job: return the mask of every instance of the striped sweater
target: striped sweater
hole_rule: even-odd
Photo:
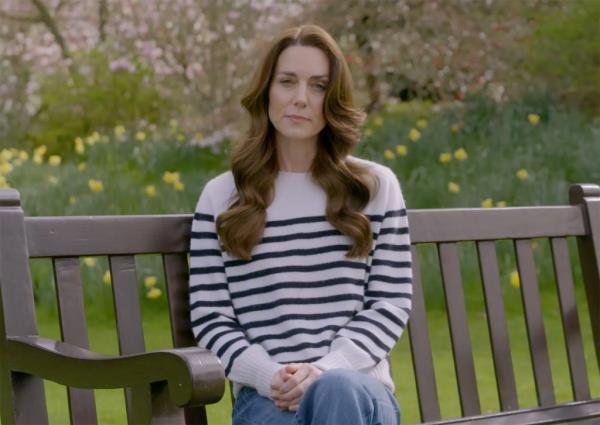
[[[253,248],[251,261],[240,260],[221,250],[214,221],[235,199],[236,190],[232,173],[226,172],[209,181],[200,195],[193,219],[190,252],[190,298],[193,333],[199,346],[208,348],[218,356],[236,392],[243,386],[254,387],[262,396],[270,397],[270,385],[273,374],[285,364],[293,362],[311,362],[320,369],[347,368],[371,374],[393,390],[387,355],[400,337],[409,317],[412,290],[411,257],[406,209],[398,180],[391,169],[370,161],[351,157],[352,159],[370,167],[380,182],[378,190],[363,211],[370,220],[373,233],[373,248],[367,258],[345,258],[352,240],[335,229],[325,218],[326,194],[312,179],[309,173],[279,172],[275,182],[275,197],[267,211],[267,220],[262,240]]]

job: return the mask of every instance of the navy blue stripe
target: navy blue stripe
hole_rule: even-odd
[[[389,330],[387,326],[376,320],[370,318],[366,316],[358,314],[351,320],[354,322],[360,321],[363,322],[367,322],[377,327],[388,336],[393,339],[395,340],[399,337],[396,334]]]
[[[412,299],[412,297],[410,293],[403,293],[384,291],[372,291],[370,290],[365,293],[365,297],[376,298],[380,298],[391,299],[395,298]]]
[[[376,309],[372,309],[377,312],[383,316],[403,329],[404,329],[406,325],[402,320],[400,317],[396,316],[389,311],[389,310],[382,308],[374,308]],[[379,302],[379,300],[372,300],[365,303],[366,308],[370,308],[371,305],[377,302]]]
[[[291,314],[283,315],[270,319],[248,322],[244,324],[244,328],[247,330],[254,328],[267,327],[277,325],[286,321],[297,320],[306,320],[310,321],[323,320],[341,317],[350,317],[357,312],[353,310],[339,310],[341,311],[336,311],[324,313],[304,314]]]
[[[231,304],[230,300],[224,300],[216,301],[212,300],[206,301],[201,300],[203,301],[195,301],[195,302],[191,304],[191,310],[192,310],[198,307],[226,307],[231,306]]]
[[[390,210],[385,213],[385,215],[370,215],[368,216],[370,220],[371,221],[380,222],[389,217],[397,217],[406,216],[407,214],[406,209],[401,209],[397,210]]]
[[[281,242],[299,239],[311,239],[323,237],[328,236],[332,236],[343,235],[340,231],[336,229],[332,229],[334,230],[329,230],[310,232],[287,234],[289,235],[281,235],[277,236],[265,237],[259,243],[264,243]]]
[[[383,265],[391,267],[402,268],[411,268],[412,266],[411,262],[409,261],[396,261],[380,259],[373,259],[371,265],[371,267],[379,265]]]
[[[370,275],[369,278],[369,282],[374,281],[379,281],[388,283],[399,284],[403,284],[412,283],[412,277],[398,277],[383,275]]]
[[[228,280],[231,283],[243,281],[259,277],[263,277],[269,275],[279,273],[304,272],[321,271],[338,268],[366,269],[367,265],[364,263],[349,261],[336,261],[332,262],[310,265],[301,265],[285,266],[269,268],[237,276],[230,276]]]
[[[283,339],[298,335],[316,335],[328,331],[332,331],[336,332],[340,329],[340,325],[330,325],[315,329],[308,329],[302,328],[292,329],[280,334],[274,334],[262,335],[259,337],[252,339],[252,343],[260,343],[267,340],[274,340]]]
[[[214,217],[213,215],[196,212],[194,215],[194,220],[214,222]]]
[[[222,315],[216,312],[214,312],[207,315],[203,316],[202,316],[192,321],[192,327],[195,327],[212,320],[213,319],[221,316]]]
[[[351,342],[352,341],[358,346],[374,360],[375,364],[378,364],[381,360],[381,358],[374,355],[371,352],[361,341],[353,338],[350,338]]]
[[[294,346],[286,347],[280,347],[267,351],[272,356],[283,353],[289,353],[302,350],[308,348],[318,348],[326,346],[329,346],[331,342],[327,340],[323,340],[315,343],[308,342],[299,344]]]
[[[224,266],[210,266],[208,267],[194,267],[190,268],[190,275],[200,275],[214,273],[225,273],[225,269]]]
[[[380,229],[379,233],[380,235],[389,234],[401,235],[402,234],[408,234],[408,227],[391,227],[393,228],[388,228]]]
[[[190,235],[191,239],[212,239],[217,240],[218,238],[216,233],[214,232],[202,232],[192,231]]]
[[[359,301],[363,301],[363,296],[356,294],[340,294],[331,296],[310,298],[286,298],[278,299],[272,302],[261,304],[256,304],[236,309],[235,310],[238,315],[258,311],[262,311],[285,305],[301,305],[324,304],[336,302],[350,301],[352,300]]]
[[[399,245],[395,244],[379,243],[381,244],[377,244],[376,249],[379,250],[386,250],[398,252],[410,251],[410,245],[406,244]]]
[[[243,340],[246,338],[243,336],[239,336],[235,338],[234,338],[226,343],[215,353],[219,358],[223,356],[224,354],[232,345],[241,340]]]
[[[194,250],[190,250],[190,256],[194,257],[207,256],[216,256],[221,257],[221,251],[217,249],[196,249]]]
[[[233,330],[237,330],[243,332],[242,328],[236,323],[229,320],[227,321],[217,321],[213,322],[202,328],[200,330],[197,337],[197,342],[199,342],[203,337],[214,329],[218,328],[223,327]],[[199,324],[193,324],[194,327],[201,325]],[[197,320],[193,322],[197,322]]]
[[[225,283],[208,284],[200,283],[202,284],[198,284],[191,286],[190,291],[190,293],[193,293],[201,291],[206,291],[227,290],[229,286]]]
[[[359,286],[365,285],[365,281],[360,279],[340,278],[331,279],[308,282],[302,282],[298,281],[292,282],[283,282],[266,286],[260,286],[246,290],[237,292],[231,292],[231,299],[236,299],[254,295],[262,294],[282,289],[303,288],[321,288],[335,285],[348,284]]]
[[[351,326],[346,326],[340,333],[341,336],[345,330],[355,332],[363,335],[367,337],[373,343],[378,347],[384,351],[389,352],[391,348],[381,341],[376,335],[365,329]]]
[[[233,363],[238,356],[249,347],[242,347],[237,350],[231,355],[228,363],[226,366],[225,371],[224,371],[226,376],[229,376],[229,374],[233,365]]]
[[[221,337],[225,335],[235,333],[235,330],[227,329],[212,336],[210,340],[206,343],[206,347],[210,350],[216,341]]]
[[[283,251],[270,252],[254,255],[250,261],[242,260],[233,260],[224,262],[226,267],[233,267],[241,265],[245,265],[258,260],[277,258],[285,257],[297,255],[301,256],[305,256],[325,253],[329,252],[344,251],[349,249],[351,245],[345,244],[337,244],[339,245],[334,245],[305,249],[294,249]]]
[[[301,217],[289,219],[281,220],[277,220],[267,221],[265,227],[278,227],[290,225],[308,223],[323,222],[327,221],[326,216],[309,216],[307,217]]]

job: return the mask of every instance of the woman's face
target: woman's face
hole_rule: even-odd
[[[328,82],[329,68],[329,62],[324,52],[317,48],[304,46],[290,46],[281,53],[278,59],[273,79],[269,91],[269,107],[268,112],[269,118],[275,129],[277,139],[282,142],[316,142],[318,135],[325,125],[323,113],[323,104]]]

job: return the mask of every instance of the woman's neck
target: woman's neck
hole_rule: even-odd
[[[307,172],[310,168],[315,155],[316,155],[316,140],[312,141],[306,140],[277,140],[277,151],[278,163],[280,171],[295,172]]]

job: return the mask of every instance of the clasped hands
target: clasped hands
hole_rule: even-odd
[[[271,396],[276,406],[282,410],[286,411],[297,411],[305,392],[309,386],[323,371],[309,363],[290,363],[282,368],[273,375],[271,386]]]

